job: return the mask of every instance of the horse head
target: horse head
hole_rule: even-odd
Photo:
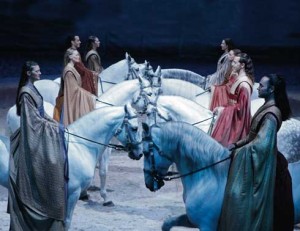
[[[122,127],[117,130],[115,136],[117,136],[119,140],[125,140],[126,143],[125,146],[128,152],[128,154],[131,159],[138,160],[142,157],[143,146],[142,145],[142,131],[139,125],[139,123],[136,111],[132,108],[130,104],[127,104],[124,106],[125,114],[124,120],[121,126]]]
[[[145,64],[139,64],[135,62],[134,58],[133,58],[126,52],[125,58],[126,58],[128,66],[128,71],[126,80],[133,79],[134,79],[138,78],[138,74],[143,72]]]
[[[146,187],[151,191],[156,191],[160,189],[160,188],[164,186],[164,176],[166,176],[169,168],[172,163],[171,161],[161,155],[161,145],[162,145],[160,137],[160,129],[159,125],[156,125],[149,127],[149,124],[143,123],[143,142],[144,164],[144,178]]]
[[[161,67],[159,66],[158,66],[152,78],[152,80],[151,84],[155,95],[157,96],[162,94],[162,90],[161,85],[162,87],[161,71]]]

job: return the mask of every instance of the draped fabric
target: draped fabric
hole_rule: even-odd
[[[67,159],[64,146],[64,137],[61,131],[58,123],[45,114],[43,106],[43,101],[42,97],[31,83],[29,83],[22,88],[19,95],[20,117],[20,127],[11,137],[9,181],[9,199],[8,208],[11,218],[10,230],[64,230],[64,220],[66,215],[67,165]]]
[[[229,77],[228,81],[225,81],[227,82],[220,85],[213,85],[211,88],[211,99],[209,108],[212,112],[216,107],[224,106],[223,107],[229,104],[229,99],[230,89],[235,80],[236,76],[234,75],[233,75]]]
[[[101,62],[101,60],[100,56],[98,52],[94,50],[90,50],[86,55],[85,59],[87,66],[87,68],[98,73],[101,73],[103,69]]]
[[[97,75],[95,74],[90,70],[86,68],[82,62],[76,62],[74,65],[74,67],[81,77],[82,83],[82,88],[93,94],[97,96]]]
[[[276,161],[276,146],[277,120],[273,115],[265,116],[257,134],[254,140],[242,147],[236,150],[231,165],[225,192],[223,205],[220,219],[219,230],[226,231],[238,230],[249,231],[259,230],[264,231],[273,231],[273,209]]]
[[[228,69],[232,68],[231,67],[231,62],[228,58],[228,52],[224,52],[220,58],[219,59],[217,64],[217,68],[216,72],[212,74],[207,76],[206,85],[205,90],[213,85],[220,85],[224,82],[226,74],[228,73]]]
[[[294,231],[294,209],[292,189],[292,181],[291,176],[288,169],[288,163],[286,159],[283,154],[282,155],[278,150],[277,155],[276,178],[275,182],[274,199],[274,223],[273,227],[274,227],[273,231]]]
[[[95,108],[95,96],[86,90],[82,88],[82,82],[80,74],[76,70],[76,69],[69,64],[65,68],[63,73],[64,81],[64,88],[63,113],[63,124],[66,126],[73,122],[84,115],[91,111]]]
[[[251,100],[252,84],[246,80],[246,76],[242,77],[239,77],[232,85],[229,93],[225,93],[228,95],[228,104],[224,108],[222,112],[218,117],[214,126],[211,136],[224,146],[227,147],[229,144],[234,143],[243,138],[247,135],[250,129],[251,115]]]
[[[270,101],[261,107],[254,116],[251,122],[251,127],[250,132],[246,138],[236,143],[237,148],[234,152],[234,157],[232,161],[226,186],[223,205],[219,225],[219,230],[243,230],[247,231],[258,230],[266,231],[270,230],[293,231],[294,208],[293,204],[291,178],[287,166],[287,162],[283,155],[277,152],[277,132],[281,125],[281,114],[279,110],[275,105],[274,101]]]

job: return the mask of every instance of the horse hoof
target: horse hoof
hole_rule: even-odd
[[[113,207],[114,205],[115,204],[111,201],[107,201],[109,202],[105,202],[104,201],[103,206],[109,207]]]

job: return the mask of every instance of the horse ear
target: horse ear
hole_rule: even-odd
[[[155,75],[158,77],[162,76],[161,75],[161,68],[162,67],[158,66],[155,72]]]
[[[130,62],[132,58],[131,57],[127,52],[126,52],[125,56],[128,61]]]
[[[142,78],[140,74],[138,74],[138,79],[141,86],[142,84]]]
[[[125,113],[127,113],[131,116],[135,116],[136,114],[134,109],[131,105],[129,101],[124,107]]]

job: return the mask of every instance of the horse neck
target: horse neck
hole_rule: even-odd
[[[118,83],[122,81],[127,77],[127,73],[129,72],[128,61],[125,59],[124,59],[120,61],[114,64],[113,64],[101,72],[100,77],[102,80],[107,81],[116,82]]]
[[[177,121],[183,121],[192,124],[197,122],[211,117],[212,115],[210,111],[206,109],[205,109],[192,101],[181,97],[175,96],[160,96],[158,100],[158,105],[166,110],[172,115],[172,118],[176,118]]]
[[[199,148],[198,152],[193,151],[200,158],[194,158],[194,160],[191,160],[191,156],[186,153],[190,153],[190,151],[182,149],[181,138],[176,139],[171,141],[164,139],[165,143],[161,144],[162,148],[162,152],[165,157],[175,163],[180,174],[186,174],[191,172],[202,168],[226,158],[230,155],[226,148],[221,150],[214,149],[214,145],[208,145],[204,140],[203,144],[203,148]],[[221,185],[225,187],[229,166],[230,161],[227,160],[223,162],[214,166],[182,178],[182,182],[185,188],[189,188],[196,184],[205,186],[204,185],[210,184],[214,181],[219,183],[215,185]],[[168,154],[168,150],[177,150],[170,153]]]
[[[99,97],[99,100],[118,106],[124,105],[129,102],[132,98],[133,94],[140,89],[139,85],[138,80],[129,80],[118,84],[113,87]]]
[[[164,95],[173,95],[182,96],[189,99],[194,99],[195,97],[198,93],[203,91],[203,89],[194,84],[182,80],[176,79],[163,79],[162,82],[162,91]]]
[[[107,107],[95,110],[82,117],[67,127],[69,132],[97,142],[107,144],[113,136],[118,128],[120,127],[123,121],[125,113],[123,107]],[[82,141],[82,139],[78,137],[73,137],[73,139],[78,139]]]

